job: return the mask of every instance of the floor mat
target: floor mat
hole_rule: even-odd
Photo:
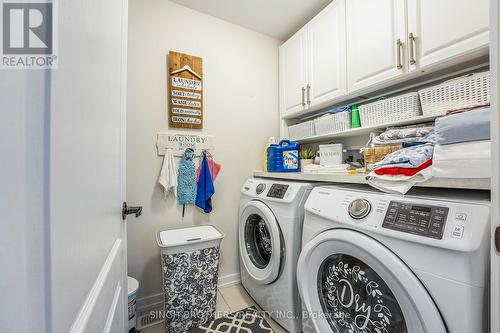
[[[256,308],[252,306],[217,319],[207,324],[194,329],[189,330],[188,333],[274,333],[268,322],[265,320]]]

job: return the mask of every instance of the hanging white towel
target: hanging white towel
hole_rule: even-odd
[[[162,166],[160,174],[158,181],[161,186],[163,187],[165,196],[166,198],[170,192],[173,192],[174,196],[177,196],[177,168],[178,170],[176,163],[174,159],[173,150],[171,149],[167,149],[165,155]]]

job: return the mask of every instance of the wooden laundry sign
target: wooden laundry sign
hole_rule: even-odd
[[[204,150],[212,152],[214,148],[214,137],[210,135],[187,134],[183,133],[163,132],[165,133],[157,133],[157,142],[156,144],[159,157],[160,156],[165,155],[166,149],[172,149],[175,155],[181,155],[185,149],[190,148],[194,150],[196,155],[200,155]]]
[[[182,128],[203,129],[203,83],[202,77],[203,73],[202,62],[202,58],[189,55],[177,52],[170,51],[168,60],[169,64],[169,78],[168,91],[169,109],[168,114],[170,128]]]

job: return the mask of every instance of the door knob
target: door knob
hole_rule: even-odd
[[[134,214],[136,218],[140,216],[142,213],[142,207],[140,206],[131,207],[133,206],[127,206],[127,202],[123,202],[122,209],[122,219],[125,220],[127,216],[127,215]]]

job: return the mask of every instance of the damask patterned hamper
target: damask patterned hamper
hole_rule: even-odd
[[[224,235],[212,225],[174,229],[162,231],[157,234],[157,242],[161,249],[161,258],[163,278],[165,321],[165,332],[170,333],[182,333],[214,319],[217,293],[218,272],[220,252],[220,243]]]

